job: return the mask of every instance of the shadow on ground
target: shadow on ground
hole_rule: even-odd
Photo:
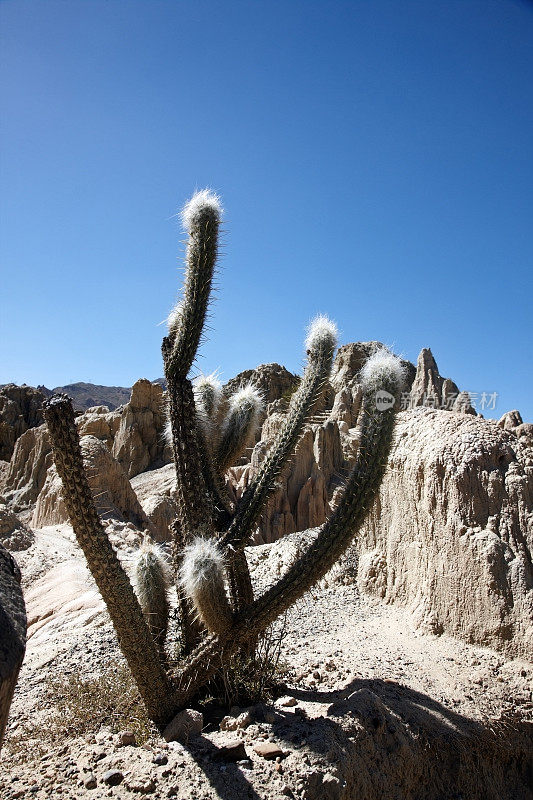
[[[327,692],[291,690],[291,694],[304,705],[308,713],[302,713],[302,708],[277,710],[271,729],[277,741],[286,752],[301,755],[285,759],[284,777],[293,794],[306,800],[512,800],[531,800],[533,780],[533,724],[517,718],[480,722],[463,716],[426,695],[392,681],[356,679],[342,690]],[[221,765],[218,748],[204,736],[191,741],[189,750],[222,800],[261,800],[268,795],[258,793],[258,781],[237,763]]]

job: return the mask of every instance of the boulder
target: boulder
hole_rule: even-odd
[[[97,510],[103,519],[115,519],[131,523],[139,529],[152,529],[150,524],[121,465],[115,460],[104,443],[93,436],[85,436],[80,439],[80,444],[87,475]],[[63,499],[61,481],[53,464],[49,469],[44,486],[38,497],[31,525],[36,528],[68,522],[68,515]]]
[[[131,484],[142,507],[152,525],[154,538],[158,541],[169,541],[172,537],[170,527],[177,515],[177,506],[173,496],[176,475],[173,463],[158,469],[145,472],[138,475],[131,479]]]
[[[112,451],[113,455],[130,478],[146,470],[162,466],[171,457],[164,436],[164,431],[166,420],[162,387],[145,379],[140,379],[133,386],[129,403],[124,406],[114,438]]]
[[[438,634],[446,632],[476,643],[505,650],[510,654],[533,657],[533,579],[532,568],[533,530],[533,469],[517,436],[480,417],[421,408],[397,416],[394,444],[379,495],[369,516],[358,536],[359,584],[362,591],[410,607],[419,626]]]
[[[498,422],[498,426],[506,430],[512,430],[523,424],[523,420],[519,411],[517,409],[507,412],[502,416]]]

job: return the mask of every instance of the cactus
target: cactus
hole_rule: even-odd
[[[170,586],[170,567],[161,549],[147,538],[134,556],[134,588],[150,632],[158,648],[160,656],[164,658],[164,645],[168,628],[169,610],[168,594]]]
[[[222,554],[215,542],[199,538],[186,548],[180,572],[180,580],[185,592],[192,600],[200,618],[209,632],[221,634],[230,629],[232,622],[232,611],[226,596],[224,585],[224,567]]]
[[[219,473],[224,473],[229,466],[234,465],[250,443],[258,427],[259,419],[263,406],[261,394],[253,385],[249,384],[236,391],[229,399],[229,407],[222,426],[214,457],[215,467]]]
[[[151,717],[160,725],[169,720],[236,651],[248,652],[257,636],[329,570],[345,551],[369,511],[385,470],[394,427],[394,406],[402,389],[404,377],[400,360],[384,348],[368,360],[360,375],[363,392],[358,455],[336,510],[320,530],[316,539],[272,587],[255,599],[244,550],[278,478],[293,453],[305,424],[322,399],[336,347],[337,329],[329,319],[320,315],[310,326],[306,341],[307,363],[301,383],[292,397],[282,426],[256,476],[234,507],[225,489],[224,473],[250,442],[259,420],[262,399],[255,388],[247,385],[225,400],[215,376],[203,376],[192,383],[189,375],[203,331],[216,262],[221,209],[219,199],[207,190],[197,193],[185,207],[182,218],[188,234],[185,281],[181,299],[171,313],[162,347],[168,395],[169,421],[176,473],[176,500],[179,512],[174,528],[172,555],[184,645],[180,662],[170,667],[163,651],[168,613],[166,586],[167,573],[151,543],[145,545],[137,560],[137,599],[97,517],[84,473],[71,404],[66,398],[53,398],[47,405],[45,415],[71,521],[111,615],[123,651]]]

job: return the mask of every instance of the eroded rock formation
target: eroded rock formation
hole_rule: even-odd
[[[89,482],[97,510],[103,519],[113,519],[130,522],[138,528],[151,530],[151,526],[122,467],[112,456],[104,442],[92,436],[83,436],[80,441],[83,456]],[[38,528],[68,521],[68,514],[62,498],[62,486],[54,464],[49,468],[44,486],[38,497],[32,521],[32,526]]]
[[[424,347],[419,354],[417,363],[416,374],[410,390],[410,395],[403,409],[421,406],[475,415],[476,411],[472,407],[468,393],[459,391],[458,387],[451,379],[440,376],[436,362],[430,349]]]
[[[27,386],[17,386],[13,384],[9,384],[0,389],[0,460],[10,461],[16,441],[24,432],[43,423],[42,406],[44,395],[37,389]]]
[[[155,537],[157,541],[163,541],[172,540],[170,527],[177,515],[177,505],[173,497],[176,476],[174,464],[172,463],[155,470],[144,472],[132,478],[131,484],[145,513],[153,527]]]
[[[16,512],[26,510],[35,502],[45,482],[47,471],[52,462],[51,448],[47,430],[45,424],[27,430],[17,439],[12,457],[5,475],[1,492],[4,500]]]
[[[11,552],[16,552],[27,549],[34,542],[34,535],[32,530],[18,518],[16,514],[12,511],[4,504],[0,504],[0,545],[2,545]]]
[[[165,416],[162,386],[141,378],[133,385],[130,401],[124,406],[113,442],[112,453],[130,478],[148,469],[154,469],[161,466],[170,459],[169,450],[165,456],[166,443],[164,438]]]
[[[408,606],[421,626],[436,633],[448,632],[465,639],[529,657],[533,657],[533,577],[531,555],[533,548],[533,463],[516,436],[493,423],[467,415],[421,408],[398,414],[394,446],[376,504],[358,538],[360,588],[389,602],[399,602]]]
[[[276,363],[259,365],[256,369],[243,371],[229,381],[224,387],[224,393],[228,396],[241,387],[249,383],[251,383],[261,390],[265,405],[290,394],[297,386],[299,382],[299,377],[290,372],[284,367]]]

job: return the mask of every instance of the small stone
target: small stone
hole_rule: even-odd
[[[251,760],[247,758],[246,759],[242,759],[236,762],[238,766],[239,766],[244,769],[251,770],[253,769],[253,764]]]
[[[235,717],[231,716],[227,716],[222,719],[220,725],[220,730],[234,731],[238,729],[246,729],[253,721],[251,711],[246,711]]]
[[[168,762],[168,757],[161,753],[159,753],[154,756],[152,760],[156,765],[161,766],[166,765]]]
[[[115,738],[115,744],[120,747],[121,746],[131,746],[136,745],[136,738],[134,733],[130,730],[125,730],[118,733]]]
[[[334,661],[332,659],[325,664],[325,669],[328,671],[333,671],[336,669],[336,665]]]
[[[247,756],[244,744],[241,739],[232,739],[227,741],[219,748],[218,755],[219,758],[225,761],[232,762],[237,762],[241,760],[245,760]]]
[[[237,718],[230,716],[225,716],[221,721],[219,726],[220,730],[225,731],[233,731],[237,729]]]
[[[321,677],[320,671],[316,670],[314,672],[313,670],[312,676],[314,679],[319,680]]]
[[[114,786],[118,785],[122,782],[124,777],[122,773],[118,770],[110,769],[103,774],[103,780],[106,784],[110,786]]]
[[[294,697],[290,696],[285,696],[280,698],[276,701],[276,705],[280,707],[292,707],[297,705],[297,701]]]
[[[86,777],[84,781],[84,785],[86,789],[92,789],[96,788],[97,784],[96,778],[95,777],[93,773],[89,773],[87,777]]]
[[[261,742],[254,746],[254,752],[258,755],[268,760],[274,760],[279,757],[283,758],[285,755],[284,751],[276,744],[272,742],[266,741],[268,742]]]
[[[33,784],[29,789],[29,790],[31,793],[35,793],[39,791],[39,785],[37,784]]]
[[[203,726],[203,716],[201,712],[193,709],[185,709],[177,714],[174,718],[163,731],[163,737],[167,742],[174,741],[178,741],[182,743],[187,743],[191,737],[195,736],[201,733]]]
[[[155,780],[149,776],[136,776],[128,779],[127,784],[128,788],[132,791],[141,794],[151,794],[156,788]]]

